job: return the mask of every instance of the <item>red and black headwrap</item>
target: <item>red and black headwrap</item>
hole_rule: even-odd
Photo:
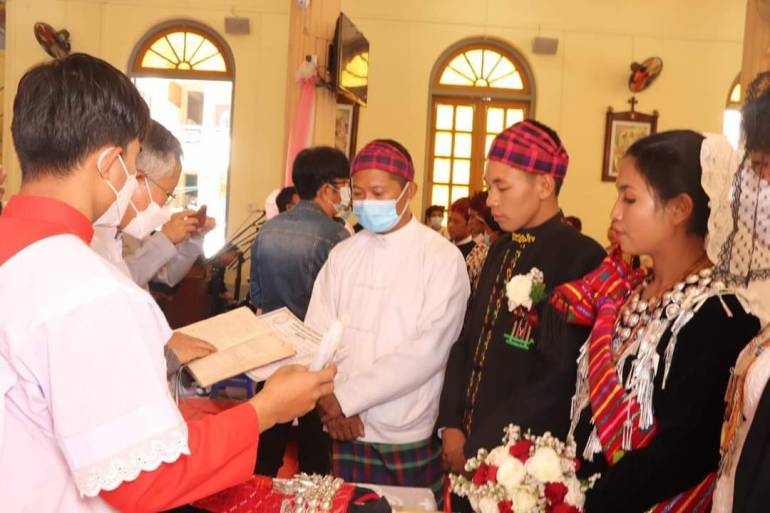
[[[568,153],[561,142],[553,138],[542,126],[530,120],[525,120],[509,127],[495,137],[488,154],[488,160],[496,161],[528,173],[541,174],[549,174],[558,179],[564,179],[566,175],[569,159]]]
[[[371,169],[378,169],[401,177],[409,182],[414,181],[415,170],[411,158],[395,145],[383,140],[375,140],[366,145],[363,149],[358,152],[351,165],[351,176],[362,170]]]
[[[467,221],[469,220],[469,210],[471,205],[469,198],[461,198],[452,203],[450,207],[450,212],[454,212],[460,215]]]

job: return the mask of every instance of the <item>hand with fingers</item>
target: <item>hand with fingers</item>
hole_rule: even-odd
[[[198,232],[198,220],[195,215],[197,211],[191,210],[187,210],[173,214],[168,222],[162,226],[161,231],[173,244],[178,244],[187,240]]]
[[[210,354],[216,351],[214,346],[203,340],[178,332],[174,332],[166,345],[173,351],[180,364],[184,365],[195,359],[201,358]]]
[[[328,367],[317,372],[310,372],[305,367],[297,365],[287,365],[276,371],[266,382],[262,390],[250,400],[258,415],[261,433],[278,423],[286,423],[309,412],[314,408],[321,397],[333,394],[333,381],[337,371],[335,366]]]
[[[197,229],[197,236],[204,236],[216,227],[216,220],[211,217],[206,217],[205,223]]]
[[[442,433],[442,457],[444,469],[449,472],[459,474],[463,474],[466,461],[464,450],[466,441],[466,437],[462,430],[455,428],[445,428]]]
[[[365,432],[363,423],[358,414],[350,417],[346,417],[337,398],[334,394],[330,394],[319,399],[317,409],[319,416],[331,438],[340,441],[352,441],[365,436]]]
[[[322,423],[326,424],[330,420],[344,416],[341,406],[339,402],[334,394],[329,394],[320,398],[316,408]]]
[[[328,421],[325,426],[332,439],[340,441],[353,441],[366,435],[363,423],[358,415],[350,417],[341,416]]]

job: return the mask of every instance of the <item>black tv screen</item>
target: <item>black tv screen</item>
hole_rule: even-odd
[[[339,16],[336,27],[334,48],[335,56],[335,64],[333,70],[333,74],[337,91],[363,106],[367,104],[368,83],[369,42],[344,13]]]

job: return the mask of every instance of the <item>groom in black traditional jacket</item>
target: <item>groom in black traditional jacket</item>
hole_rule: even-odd
[[[568,325],[547,305],[546,294],[558,285],[581,277],[598,266],[605,254],[601,246],[564,222],[558,203],[558,195],[566,174],[569,157],[557,134],[546,126],[530,119],[509,127],[497,136],[490,149],[485,177],[489,189],[488,204],[497,223],[511,235],[502,235],[490,249],[476,292],[470,303],[463,330],[450,353],[436,426],[442,439],[445,469],[462,473],[465,460],[476,455],[478,448],[491,449],[501,443],[504,427],[512,422],[538,435],[547,431],[564,440],[569,426],[571,400],[574,391],[578,351],[588,334],[587,330]]]

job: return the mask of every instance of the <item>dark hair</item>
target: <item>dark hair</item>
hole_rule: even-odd
[[[492,215],[491,210],[486,204],[488,195],[488,191],[480,191],[472,196],[470,199],[470,208],[474,210],[484,221],[488,227],[497,233],[502,233],[502,229]]]
[[[276,197],[275,201],[279,211],[281,213],[286,211],[289,203],[292,201],[292,197],[297,193],[296,187],[291,186],[283,188]]]
[[[143,137],[149,121],[149,110],[137,89],[125,75],[105,61],[85,54],[76,53],[64,58],[50,61],[31,68],[20,80],[14,103],[11,129],[15,148],[18,155],[24,180],[34,179],[45,174],[65,176],[91,153],[104,146],[113,145],[124,149],[131,140]]]
[[[330,184],[335,180],[342,180],[349,179],[350,172],[348,159],[343,152],[338,149],[327,146],[319,146],[302,150],[295,158],[292,170],[292,180],[301,199],[310,200],[314,199],[321,187],[325,184]]]
[[[750,85],[746,95],[746,101],[742,110],[742,121],[745,138],[745,146],[747,151],[761,151],[765,153],[770,153],[770,71],[758,74]]]
[[[378,142],[390,145],[399,151],[407,160],[414,168],[412,157],[408,150],[402,144],[395,140],[391,139],[377,139],[372,142]],[[394,179],[399,182],[399,185],[403,188],[407,182],[407,180],[401,176],[391,173],[390,176]]]
[[[443,216],[445,209],[443,206],[439,205],[430,205],[425,211],[425,221],[427,222],[428,219],[432,216],[434,212],[440,213]]]
[[[540,122],[533,119],[527,119],[527,121],[543,131],[549,136],[556,146],[563,146],[562,142],[556,131],[544,124]]]
[[[181,161],[183,150],[180,142],[173,134],[157,121],[151,119],[141,144],[141,151],[137,157],[136,168],[151,178],[149,179],[157,180],[170,175],[176,164]]]
[[[688,232],[704,237],[707,233],[707,223],[710,211],[708,197],[701,184],[702,170],[700,160],[701,146],[705,136],[690,130],[675,130],[658,133],[641,139],[630,146],[625,155],[634,158],[636,167],[646,180],[660,200],[666,202],[681,194],[687,194],[693,200],[693,211],[688,224]]]
[[[534,125],[538,128],[545,132],[554,143],[558,146],[563,146],[562,142],[556,131],[544,124],[540,122],[533,119],[527,119],[527,123],[528,122]],[[552,176],[554,180],[555,184],[555,194],[558,198],[563,184],[563,178],[559,178],[555,176]]]

